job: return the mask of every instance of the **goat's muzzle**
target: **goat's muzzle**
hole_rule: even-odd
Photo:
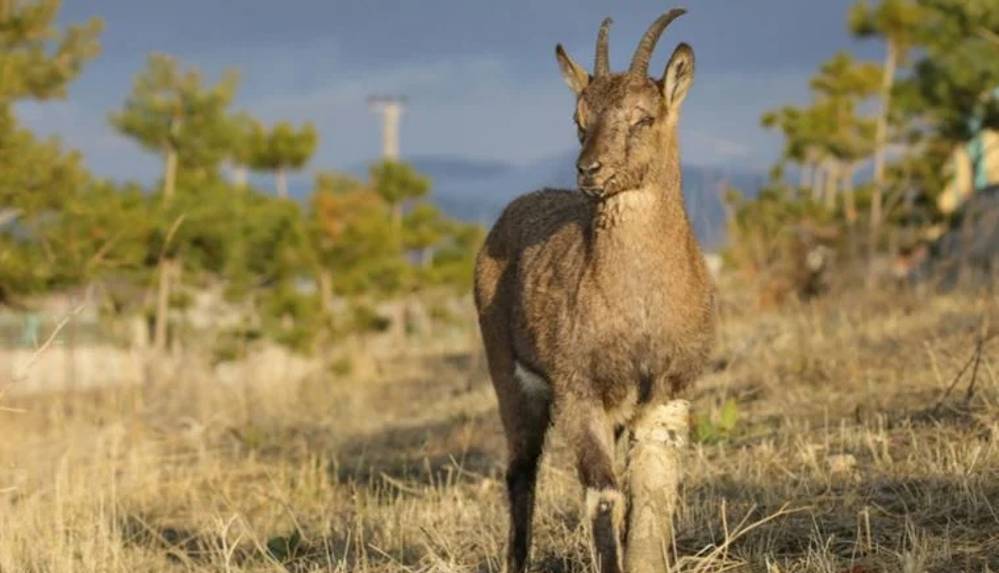
[[[613,174],[607,177],[603,177],[596,175],[584,175],[580,174],[577,179],[577,184],[580,191],[587,197],[594,200],[600,200],[606,198],[609,194],[613,192],[611,188],[615,177]]]
[[[589,186],[591,187],[583,186],[579,187],[580,192],[584,194],[588,198],[592,200],[598,200],[602,197],[603,193],[603,188],[599,187]]]

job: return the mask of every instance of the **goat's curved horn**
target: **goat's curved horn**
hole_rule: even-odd
[[[596,77],[604,76],[610,74],[609,56],[608,40],[609,34],[609,29],[613,22],[612,18],[608,17],[602,21],[598,34],[594,72]]]
[[[649,63],[652,53],[662,33],[671,22],[686,12],[684,9],[676,8],[662,15],[652,23],[640,41],[633,56],[629,70],[629,74],[639,75],[643,76],[647,75]]]

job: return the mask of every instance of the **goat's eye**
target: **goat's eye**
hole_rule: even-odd
[[[632,126],[633,129],[639,129],[649,127],[653,124],[654,120],[653,116],[643,116],[642,118],[635,122]]]
[[[586,129],[581,126],[577,126],[577,136],[580,142],[581,142],[585,139],[586,135]]]

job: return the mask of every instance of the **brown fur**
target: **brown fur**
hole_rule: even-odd
[[[530,542],[530,526],[536,470],[548,424],[554,418],[576,452],[580,479],[589,491],[621,492],[613,467],[613,438],[616,427],[627,427],[640,407],[664,403],[688,386],[702,369],[713,339],[714,294],[700,249],[690,227],[683,201],[676,129],[681,104],[693,75],[693,53],[685,44],[675,50],[662,80],[654,81],[644,73],[588,75],[558,47],[557,54],[565,78],[578,97],[576,115],[582,147],[577,164],[579,191],[545,189],[513,200],[493,227],[476,262],[475,295],[487,357],[509,446],[508,488],[512,508],[508,570],[523,571]],[[593,515],[597,556],[604,571],[620,570],[620,531],[608,537],[605,518]],[[549,392],[527,392],[514,374],[518,363],[548,383]],[[610,495],[599,505],[605,513],[622,511],[611,507],[620,496]]]

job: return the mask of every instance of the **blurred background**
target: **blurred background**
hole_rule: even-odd
[[[622,67],[635,39],[662,7],[649,2],[621,11],[597,2],[468,6],[445,3],[315,2],[281,10],[266,2],[139,4],[127,0],[68,4],[8,0],[1,6],[6,20],[3,101],[4,165],[0,290],[6,344],[35,343],[40,328],[88,292],[86,339],[96,341],[113,332],[93,321],[133,319],[128,343],[165,350],[207,328],[222,353],[238,352],[249,340],[267,339],[307,353],[352,330],[407,327],[404,307],[391,317],[388,306],[415,292],[468,291],[472,258],[485,229],[513,197],[538,187],[573,185],[572,99],[556,72],[551,46],[559,40],[584,61],[592,55],[595,26],[607,11],[615,12],[613,61]],[[697,48],[698,77],[682,123],[685,193],[699,239],[731,267],[757,275],[769,297],[811,296],[822,289],[827,259],[834,258],[867,275],[865,285],[892,272],[903,276],[946,231],[948,218],[972,194],[999,180],[996,131],[999,96],[995,10],[990,2],[801,2],[774,0],[756,3],[702,2],[671,29],[665,43],[687,40]]]
[[[399,492],[441,485],[407,480],[411,466],[473,482],[485,492],[502,459],[470,295],[474,256],[489,226],[513,197],[544,186],[574,187],[574,99],[560,77],[553,53],[557,41],[589,68],[600,20],[612,15],[611,66],[622,70],[646,25],[669,6],[653,1],[458,2],[385,0],[269,1],[0,0],[0,417],[27,450],[8,449],[15,469],[0,471],[0,495],[47,491],[60,459],[117,475],[160,475],[167,451],[221,456],[230,465],[274,453],[282,472],[311,455],[338,480],[363,481],[382,474]],[[927,356],[919,367],[930,404],[974,349],[974,373],[987,373],[999,240],[999,8],[994,0],[696,0],[664,36],[651,68],[657,76],[676,42],[693,45],[698,72],[679,127],[687,209],[722,291],[722,345],[713,367],[698,436],[712,445],[761,428],[737,425],[738,409],[775,387],[839,380],[852,390],[829,398],[845,415],[886,396],[872,380],[900,382],[907,356]],[[0,571],[143,570],[167,566],[129,548],[164,549],[188,569],[233,570],[221,506],[201,515],[192,499],[168,511],[155,504],[164,491],[226,478],[200,456],[186,477],[102,493],[100,508],[77,493],[82,524],[113,507],[107,538],[84,547],[67,532],[49,531],[40,516],[77,503],[49,499],[0,524],[0,554]],[[339,565],[342,536],[305,523],[342,492],[327,486],[295,513],[294,538],[284,514],[257,523],[246,508],[232,510],[266,542],[244,550],[242,568],[294,562],[309,534],[330,542],[309,547]],[[467,554],[492,553],[493,535],[470,550],[434,549],[382,532],[391,559],[370,565],[463,563]],[[107,458],[163,447],[138,474],[113,461],[65,457],[84,436]],[[680,542],[697,551],[714,530],[695,512],[686,516],[700,533]],[[875,341],[865,362],[850,350],[858,340]],[[372,449],[355,448],[359,436],[378,430]],[[811,417],[815,405],[800,395],[794,411]],[[131,446],[101,441],[112,426]],[[31,544],[39,534],[55,539],[45,552]],[[894,361],[895,374],[864,369]],[[768,369],[737,370],[751,357]],[[994,487],[975,497],[999,503]],[[183,545],[184,530],[206,546]],[[177,526],[183,512],[205,518]],[[835,564],[847,550],[826,548]],[[798,345],[779,332],[800,332]],[[98,474],[67,473],[86,482]],[[373,512],[357,519],[393,519]]]

